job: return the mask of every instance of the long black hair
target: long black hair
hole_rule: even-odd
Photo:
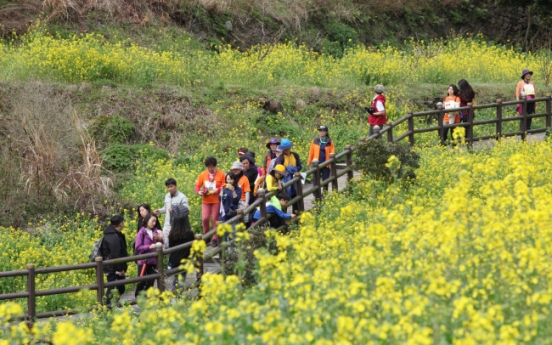
[[[230,171],[230,172],[227,173],[225,177],[225,185],[228,177],[232,178],[234,182],[233,183],[234,190],[235,189],[239,188],[238,182],[238,178],[235,173],[234,173]]]
[[[465,79],[461,79],[458,83],[459,88],[461,93],[467,101],[468,103],[471,102],[475,98],[475,94],[472,87],[470,85]]]
[[[448,95],[448,89],[449,88],[452,87],[453,89],[453,93],[455,96],[459,96],[459,91],[458,87],[454,84],[450,84],[449,86],[447,89],[447,97]]]
[[[172,222],[171,229],[168,236],[169,242],[170,243],[178,242],[184,240],[182,239],[187,239],[191,241],[194,239],[194,234],[191,229],[188,214],[175,218]]]
[[[149,212],[144,218],[143,223],[143,227],[146,228],[149,221],[152,217],[155,217],[156,219],[156,223],[154,228],[159,230],[162,229],[159,222],[159,217],[155,214],[151,212]]]
[[[137,212],[137,219],[142,220],[140,213],[140,208],[142,208],[142,207],[148,211],[149,214],[151,212],[151,208],[149,204],[144,204],[146,203],[139,205],[136,210]]]

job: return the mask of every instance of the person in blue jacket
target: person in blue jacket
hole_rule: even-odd
[[[292,214],[290,215],[282,211],[282,208],[285,208],[290,198],[288,194],[284,192],[280,192],[269,201],[267,201],[266,206],[267,215],[273,215],[269,218],[270,226],[276,228],[284,224],[285,220],[287,220],[296,217],[296,214]],[[261,217],[260,209],[257,209],[252,217],[254,222],[258,221]]]

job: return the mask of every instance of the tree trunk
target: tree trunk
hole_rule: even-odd
[[[523,44],[524,51],[527,51],[528,45],[528,40],[530,31],[531,23],[531,8],[529,5],[527,8],[527,27],[525,36]]]

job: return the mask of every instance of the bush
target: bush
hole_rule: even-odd
[[[100,115],[91,122],[90,131],[96,142],[117,143],[115,144],[130,143],[135,136],[136,133],[135,128],[131,121],[123,117],[115,115],[111,116]]]
[[[410,147],[406,145],[395,143],[388,143],[381,140],[372,139],[358,145],[355,151],[354,158],[355,169],[359,170],[364,174],[368,175],[377,180],[391,182],[396,178],[401,179],[403,178],[414,179],[416,176],[413,170],[419,168],[419,154],[412,151]],[[396,170],[392,165],[388,164],[392,156],[396,156],[401,164],[396,166]]]
[[[132,171],[133,168],[136,161],[139,157],[141,152],[144,152],[144,156],[153,157],[154,160],[161,159],[168,159],[168,153],[164,150],[155,148],[147,144],[130,145],[118,144],[114,144],[103,150],[100,153],[104,161],[104,165],[106,168],[116,172]]]

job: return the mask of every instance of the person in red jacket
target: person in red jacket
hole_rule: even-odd
[[[311,143],[307,165],[308,167],[312,163],[313,159],[317,159],[320,164],[331,158],[330,155],[331,153],[335,153],[335,145],[333,141],[328,134],[328,126],[319,126],[318,130],[319,136],[314,139]],[[326,165],[321,171],[322,181],[324,181],[330,177],[330,165]],[[330,185],[326,185],[325,188],[327,191]]]
[[[370,127],[369,132],[369,136],[372,136],[374,133],[374,127],[378,125],[381,129],[387,121],[386,114],[386,110],[385,106],[386,100],[385,96],[383,95],[384,91],[383,85],[377,84],[374,88],[374,97],[371,106],[366,109],[369,113],[368,122]]]

